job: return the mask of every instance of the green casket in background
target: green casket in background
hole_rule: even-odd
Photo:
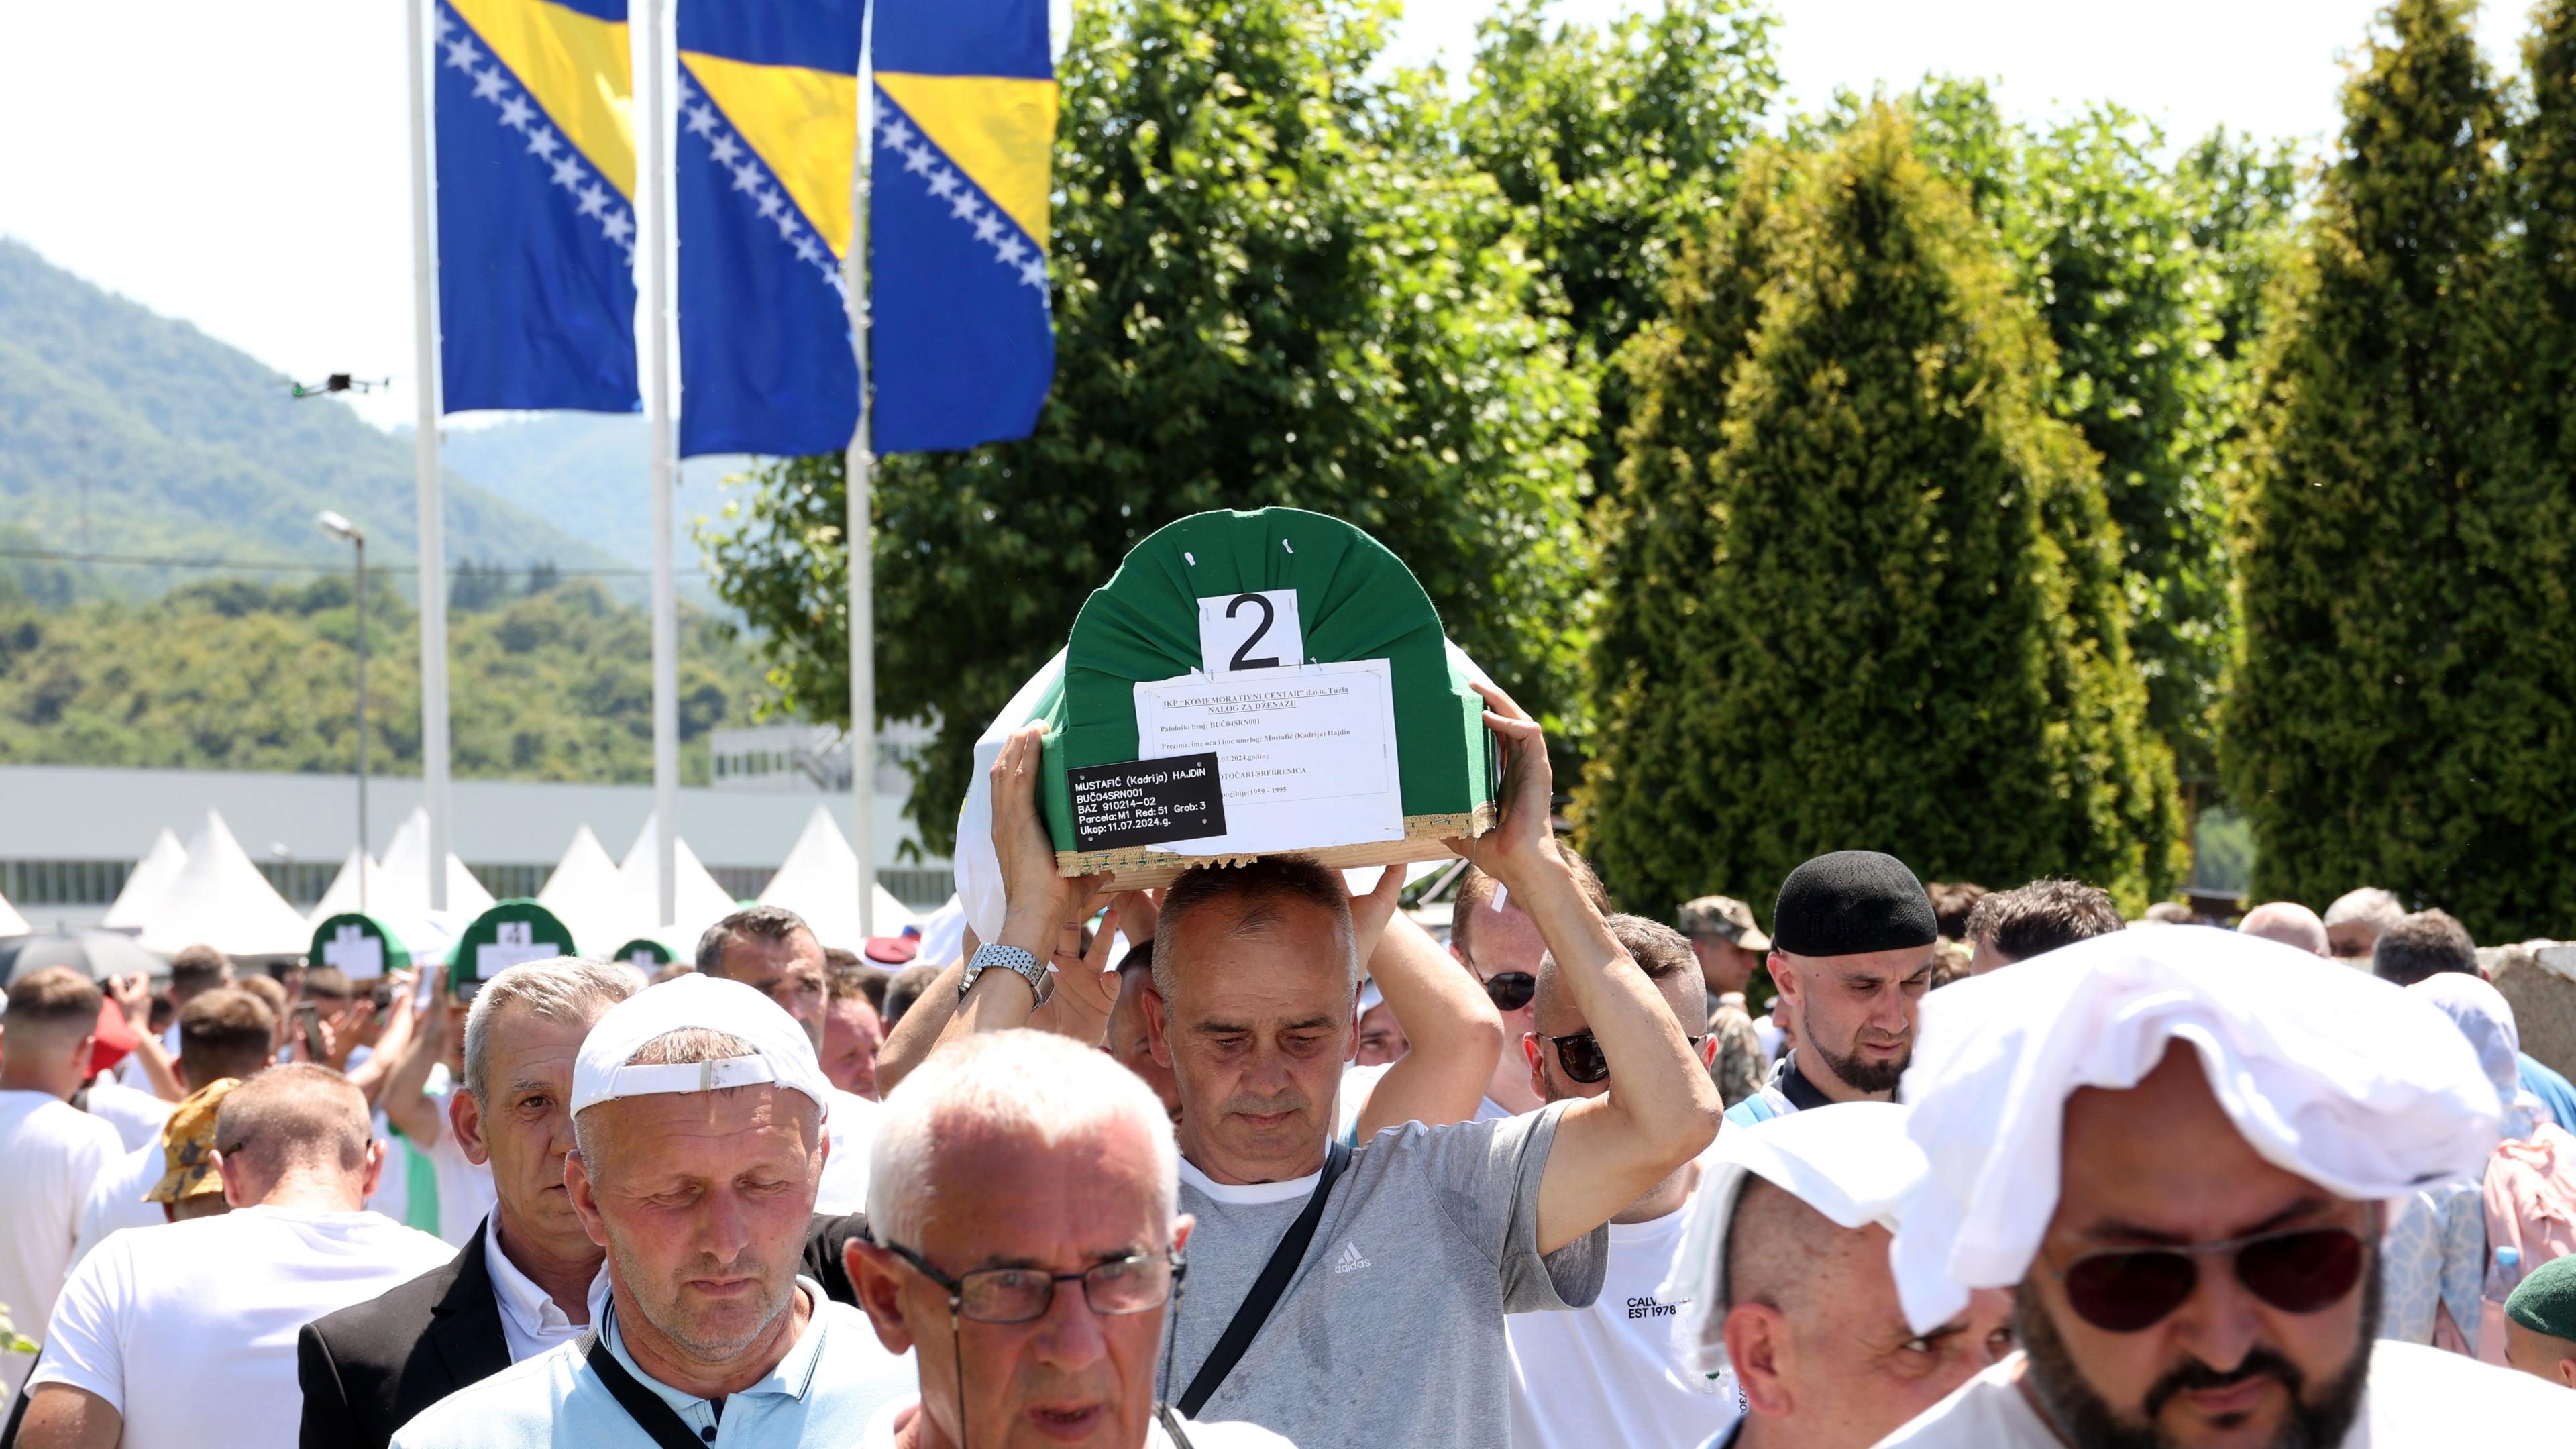
[[[1387,549],[1347,522],[1300,509],[1206,512],[1171,523],[1137,544],[1112,578],[1089,598],[1072,625],[1060,683],[1043,694],[1032,716],[1047,724],[1045,812],[1064,876],[1114,870],[1122,887],[1166,884],[1190,865],[1252,858],[1238,855],[1193,855],[1186,840],[1166,850],[1139,847],[1081,852],[1075,845],[1067,770],[1140,758],[1134,685],[1188,675],[1201,667],[1200,598],[1294,589],[1305,638],[1305,665],[1383,659],[1390,665],[1404,838],[1314,849],[1321,862],[1343,868],[1445,858],[1444,838],[1481,834],[1493,824],[1493,770],[1481,699],[1453,663],[1437,613],[1411,572]]]

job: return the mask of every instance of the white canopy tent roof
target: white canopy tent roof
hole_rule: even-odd
[[[219,814],[211,810],[188,844],[185,861],[143,926],[140,939],[144,947],[167,955],[199,942],[236,956],[302,955],[311,938],[304,920],[257,869]]]
[[[354,849],[308,918],[308,934],[334,915],[363,910],[385,926],[415,958],[440,956],[473,916],[452,911],[441,914],[427,908],[425,882],[416,879],[407,884],[396,878],[388,868]],[[366,887],[363,906],[358,886],[362,868]],[[451,879],[451,901],[459,899]]]
[[[425,809],[415,807],[390,840],[382,862],[383,877],[394,894],[389,901],[398,914],[428,916],[428,878],[429,822]],[[495,900],[451,850],[446,861],[447,912],[461,925],[489,909]]]
[[[0,938],[29,934],[31,930],[29,923],[5,898],[0,898]]]
[[[557,916],[571,933],[577,950],[599,958],[633,938],[631,933],[622,933],[625,926],[624,888],[618,865],[588,825],[580,825],[535,898]]]
[[[857,858],[827,807],[817,804],[787,858],[758,898],[761,904],[782,906],[802,916],[822,944],[861,951],[866,933],[861,928],[854,890],[860,874]],[[871,882],[877,934],[891,936],[918,921],[881,883]]]
[[[634,938],[652,935],[684,956],[693,954],[698,936],[737,907],[735,903],[700,862],[683,837],[675,837],[675,918],[666,931],[659,926],[659,876],[653,856],[657,819],[650,815],[618,868],[621,888],[620,933],[594,948],[576,932],[576,941],[586,949],[606,953]],[[687,943],[688,951],[678,949],[681,942]]]
[[[379,914],[395,900],[382,866],[354,846],[318,903],[307,916],[308,924],[315,927],[331,916],[363,910]]]
[[[102,919],[101,926],[110,929],[141,930],[186,861],[186,851],[172,830],[163,828],[146,854],[139,860]]]

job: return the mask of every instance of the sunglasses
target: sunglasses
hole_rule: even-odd
[[[1534,995],[1535,978],[1532,973],[1517,971],[1500,972],[1484,981],[1484,989],[1498,1010],[1506,1012],[1518,1010],[1528,1005]]]
[[[1561,1036],[1537,1035],[1542,1042],[1549,1043],[1555,1048],[1562,1068],[1571,1080],[1586,1085],[1604,1081],[1610,1074],[1610,1066],[1603,1050],[1591,1032],[1586,1030]],[[1695,1053],[1704,1037],[1688,1037]]]
[[[2255,1298],[2280,1311],[2299,1314],[2317,1313],[2349,1296],[2361,1279],[2366,1255],[2361,1236],[2344,1227],[2311,1227],[2199,1244],[2168,1247],[2103,1249],[2080,1255],[2063,1269],[2050,1268],[2065,1288],[2070,1307],[2089,1324],[2106,1332],[2140,1332],[2173,1314],[2194,1294],[2203,1257],[2231,1257],[2237,1279]]]

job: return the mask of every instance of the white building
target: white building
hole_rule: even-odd
[[[356,841],[356,783],[350,776],[0,765],[0,892],[39,930],[96,923],[161,829],[187,837],[210,809],[218,811],[274,884],[299,908],[315,904]],[[533,896],[579,826],[588,825],[613,853],[625,851],[653,809],[650,786],[455,779],[451,848],[496,897]],[[747,787],[685,788],[678,791],[678,830],[729,895],[756,897],[793,846],[817,802],[846,809],[846,749],[841,750],[841,788],[826,793],[807,776]],[[879,769],[873,827],[878,878],[901,902],[924,909],[945,901],[953,889],[947,860],[904,861],[897,852],[917,835],[902,817],[910,780],[902,769]],[[368,852],[379,856],[423,795],[417,777],[370,780]]]

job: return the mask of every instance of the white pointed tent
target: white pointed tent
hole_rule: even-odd
[[[390,886],[382,866],[360,849],[353,847],[317,905],[307,916],[308,924],[315,927],[334,915],[365,910],[382,917],[385,911],[397,903],[399,896]],[[363,905],[361,886],[363,872]]]
[[[585,823],[577,831],[534,899],[554,913],[572,935],[577,950],[600,958],[634,937],[626,930],[624,887],[617,864],[594,833]]]
[[[4,898],[0,898],[0,938],[30,934],[31,927],[24,917]]]
[[[185,861],[143,925],[140,941],[147,948],[167,955],[199,942],[236,956],[302,955],[311,937],[304,920],[259,871],[217,812],[211,810],[188,844]]]
[[[100,923],[107,929],[141,930],[185,862],[187,853],[174,833],[165,827],[132,871]]]
[[[428,878],[427,873],[429,822],[425,808],[415,808],[390,840],[382,862],[383,878],[404,910],[424,916],[428,914]],[[495,900],[452,851],[446,861],[447,912],[461,925],[489,909]]]
[[[759,897],[760,904],[784,906],[804,918],[822,944],[861,951],[865,937],[854,894],[859,874],[857,858],[827,807],[817,805],[786,859]],[[876,931],[884,935],[895,935],[917,919],[881,884],[872,882]]]
[[[736,908],[736,903],[711,876],[682,837],[675,837],[675,918],[667,932],[658,928],[659,879],[653,849],[657,818],[651,813],[620,865],[622,936],[595,949],[610,952],[630,938],[652,935],[684,956],[693,950],[699,934]],[[688,952],[673,943],[686,943]],[[592,949],[576,935],[577,943]]]

